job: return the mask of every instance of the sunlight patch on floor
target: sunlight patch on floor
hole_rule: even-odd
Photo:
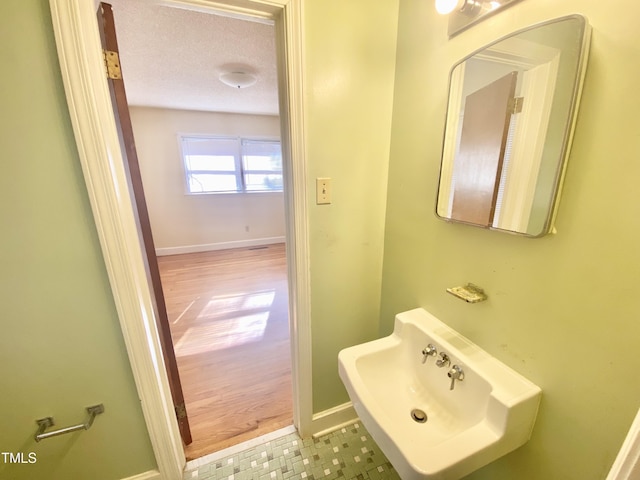
[[[196,320],[203,323],[202,325],[189,327],[175,344],[175,351],[177,356],[195,355],[233,347],[261,340],[267,327],[270,314],[270,310],[275,298],[275,290],[262,291],[243,294],[227,295],[212,298],[200,312]],[[228,316],[231,312],[234,316]],[[227,318],[216,318],[222,316]]]
[[[275,290],[262,291],[213,297],[202,310],[197,317],[209,317],[222,316],[229,313],[260,309],[269,309],[273,303],[275,298]]]

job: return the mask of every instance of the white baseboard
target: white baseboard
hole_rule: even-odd
[[[161,478],[160,472],[156,470],[152,470],[150,471],[144,472],[133,476],[122,479],[123,480],[160,480]]]
[[[269,245],[279,243],[285,243],[285,236],[280,237],[272,237],[252,239],[196,245],[172,247],[158,248],[156,250],[156,255],[159,256],[175,255],[180,254],[191,253],[247,247]]]
[[[351,424],[357,421],[358,417],[353,407],[351,401],[343,404],[313,415],[311,429],[311,433],[314,438],[327,434]]]

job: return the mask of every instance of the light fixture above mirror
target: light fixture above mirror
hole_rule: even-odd
[[[449,15],[448,35],[452,36],[457,34],[490,15],[520,0],[435,0],[435,7],[439,14]]]

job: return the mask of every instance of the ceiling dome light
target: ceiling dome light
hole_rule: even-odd
[[[466,4],[466,0],[435,0],[435,7],[438,13],[445,15],[450,13],[457,9],[461,9]]]
[[[225,84],[231,87],[240,89],[241,88],[245,88],[254,85],[257,81],[257,76],[253,74],[239,71],[223,73],[219,76],[220,81]]]

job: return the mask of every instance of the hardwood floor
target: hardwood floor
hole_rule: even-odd
[[[285,245],[277,244],[268,246],[158,257],[172,335],[194,443],[186,448],[187,459],[194,459],[292,424],[293,418]]]

